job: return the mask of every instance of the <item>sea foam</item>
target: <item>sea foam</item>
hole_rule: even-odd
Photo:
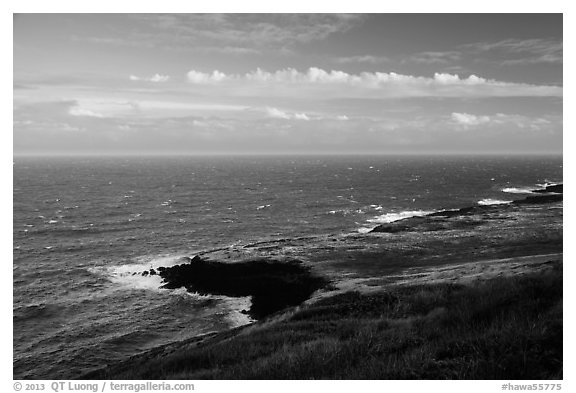
[[[418,217],[427,215],[436,212],[433,210],[412,210],[410,211],[404,211],[393,213],[394,212],[388,213],[368,219],[367,222],[378,224],[382,224],[389,223],[412,217]],[[362,234],[368,233],[374,229],[374,226],[364,226],[357,229],[358,232]],[[380,208],[382,207],[378,205]]]
[[[389,223],[400,220],[412,217],[424,216],[428,214],[434,213],[434,211],[426,210],[415,210],[411,211],[403,211],[396,213],[387,213],[367,220],[368,222],[381,224],[385,223]]]
[[[506,187],[508,188],[504,188],[500,191],[507,193],[518,194],[529,194],[533,193],[533,190],[531,188],[513,187]]]
[[[491,205],[508,204],[514,202],[512,201],[500,200],[488,198],[484,199],[483,199],[477,202],[480,205],[484,206]]]
[[[150,275],[142,276],[142,272],[152,269],[158,269],[158,267],[168,267],[184,263],[182,259],[185,255],[173,255],[169,256],[159,256],[155,257],[145,256],[138,258],[132,263],[92,268],[93,272],[102,274],[108,278],[112,283],[117,284],[119,289],[130,289],[159,291],[163,283],[162,278],[158,275]]]

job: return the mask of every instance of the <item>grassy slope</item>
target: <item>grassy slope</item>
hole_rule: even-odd
[[[152,359],[143,364],[117,372],[105,373],[102,377],[118,379],[318,379],[323,378],[338,379],[562,379],[562,269],[560,265],[552,271],[518,277],[500,278],[467,286],[448,284],[405,286],[369,295],[351,292],[331,297],[306,307],[284,320],[258,324],[232,337],[207,343],[194,348],[182,349],[160,359]]]

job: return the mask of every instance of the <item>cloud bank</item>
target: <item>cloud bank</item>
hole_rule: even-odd
[[[156,74],[150,77],[139,77],[134,75],[130,75],[129,78],[132,81],[144,81],[157,83],[166,82],[170,80],[170,76],[166,75]]]
[[[243,89],[243,93],[249,93],[251,88],[261,93],[257,88],[264,86],[275,87],[266,93],[281,95],[295,88],[312,93],[317,92],[324,94],[330,93],[336,96],[343,96],[398,97],[479,97],[551,96],[562,97],[563,87],[556,86],[506,82],[483,78],[475,75],[463,77],[456,74],[442,73],[435,73],[432,77],[405,75],[392,72],[365,72],[354,74],[336,70],[327,71],[316,67],[311,67],[305,73],[292,68],[288,68],[270,72],[258,68],[245,74],[226,74],[217,70],[208,73],[192,70],[188,72],[187,77],[189,83],[215,86],[239,90]]]

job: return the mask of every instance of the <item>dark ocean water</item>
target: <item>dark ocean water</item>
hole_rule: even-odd
[[[250,299],[193,295],[181,290],[161,290],[159,277],[132,276],[128,272],[176,263],[179,257],[207,249],[262,240],[314,234],[359,232],[386,221],[433,211],[522,198],[523,191],[539,184],[562,182],[562,157],[201,157],[150,158],[16,158],[14,163],[13,276],[14,378],[70,378],[152,347],[249,322],[240,312]]]

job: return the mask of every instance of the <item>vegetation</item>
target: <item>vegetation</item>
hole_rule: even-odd
[[[417,285],[400,287],[372,294],[346,293],[327,298],[293,313],[290,317],[260,322],[233,335],[215,337],[196,347],[184,347],[169,355],[148,359],[145,363],[104,372],[97,377],[122,379],[402,379],[562,379],[562,270],[561,266],[544,273],[495,279],[465,286],[452,284]]]

